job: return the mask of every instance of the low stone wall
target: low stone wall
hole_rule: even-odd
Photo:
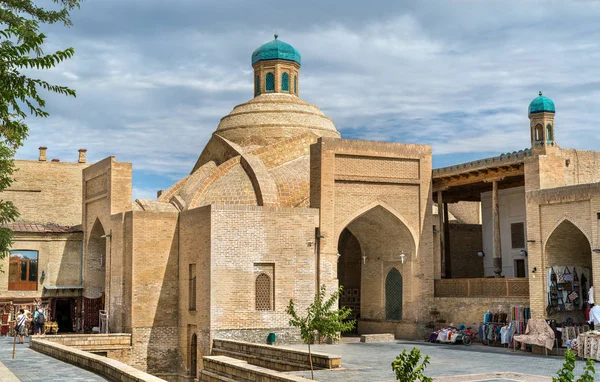
[[[228,330],[218,330],[214,331],[213,338],[217,338],[224,339],[242,341],[261,344],[266,344],[268,335],[272,332],[276,334],[277,338],[277,344],[294,344],[302,342],[299,332],[296,328],[277,328],[273,329],[250,329]]]
[[[164,382],[164,380],[136,369],[121,362],[71,347],[41,339],[34,336],[31,340],[30,347],[34,350],[60,360],[66,362],[93,372],[111,381],[128,382]]]
[[[224,356],[203,356],[204,364],[204,368],[201,373],[200,381],[206,382],[221,381],[250,381],[273,382],[302,382],[310,380],[301,377],[285,374],[280,372],[249,364],[245,361]]]
[[[59,335],[44,335],[35,338],[75,348],[113,359],[129,364],[131,360],[131,334],[123,333],[117,333],[115,334],[99,334],[87,335],[81,334]]]
[[[390,321],[372,320],[360,319],[358,322],[358,333],[362,335],[367,334],[374,334],[389,333],[393,334],[396,339],[409,339],[411,340],[422,339],[423,336],[422,331],[415,322],[403,321]]]
[[[287,371],[310,370],[308,351],[303,350],[286,348],[277,346],[258,344],[240,341],[218,339],[214,339],[213,344],[212,355],[217,356],[227,356],[246,361],[251,364],[279,371]],[[313,367],[317,369],[332,369],[341,367],[341,357],[324,353],[312,352],[312,357]]]

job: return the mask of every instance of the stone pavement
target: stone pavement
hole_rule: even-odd
[[[107,380],[93,373],[88,371],[63,362],[29,349],[29,338],[26,338],[26,344],[17,344],[15,359],[12,359],[13,339],[9,337],[0,337],[0,382],[33,381],[71,381],[86,382],[105,381]]]
[[[461,344],[448,345],[406,341],[397,341],[384,343],[367,343],[353,342],[334,345],[311,345],[311,350],[333,354],[342,356],[342,369],[334,370],[320,370],[315,372],[315,380],[336,382],[381,381],[394,381],[395,377],[390,364],[403,349],[409,351],[414,347],[420,348],[422,354],[430,356],[430,363],[426,370],[425,375],[442,382],[483,381],[551,381],[551,377],[562,367],[563,357],[539,355],[521,352],[513,353],[510,349],[489,347],[479,344],[468,347]],[[575,375],[579,377],[582,373],[586,362],[577,360],[576,364]],[[310,371],[292,372],[292,374],[310,378]],[[596,380],[600,380],[600,367],[596,367]],[[291,347],[306,349],[306,345],[291,345]]]

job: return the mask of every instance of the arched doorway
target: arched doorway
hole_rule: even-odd
[[[191,376],[195,378],[197,375],[197,335],[194,333],[192,336],[190,343],[190,372]]]
[[[552,299],[556,300],[558,307],[558,312],[553,312],[547,316],[561,321],[570,316],[576,319],[576,322],[583,321],[584,317],[582,309],[584,304],[588,299],[588,292],[592,284],[592,252],[589,239],[575,224],[568,220],[563,220],[555,229],[548,238],[545,245],[545,255],[547,267],[548,292],[549,298],[548,304],[552,305]],[[571,281],[577,273],[576,282],[570,281],[565,282],[562,286],[558,287],[559,279],[553,281],[552,273],[560,274],[566,271],[571,273]],[[574,290],[580,298],[572,300],[567,296]],[[566,306],[563,310],[560,305]]]
[[[385,291],[386,320],[402,320],[402,277],[400,273],[396,268],[392,268],[388,273],[386,278]]]
[[[409,283],[403,288],[402,278],[410,274],[410,263],[415,257],[415,244],[412,233],[396,213],[381,205],[377,205],[353,219],[342,231],[339,237],[338,246],[339,259],[338,264],[338,280],[345,290],[340,300],[340,306],[348,306],[357,314],[359,319],[374,320],[401,320],[403,303],[408,300],[404,297],[410,295]],[[390,277],[388,273],[391,268],[395,271]],[[388,300],[390,304],[388,315]]]

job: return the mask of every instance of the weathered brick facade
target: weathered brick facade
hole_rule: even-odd
[[[46,148],[42,147],[39,160],[15,160],[15,168],[14,181],[11,186],[0,194],[2,200],[11,201],[17,206],[20,215],[16,222],[7,224],[14,232],[14,241],[10,250],[24,250],[37,251],[37,285],[34,290],[11,290],[9,286],[12,270],[9,266],[9,256],[4,257],[0,262],[0,301],[28,304],[33,303],[34,299],[47,305],[51,298],[74,300],[81,294],[81,290],[71,289],[56,290],[55,288],[64,286],[79,287],[82,281],[82,259],[81,200],[82,170],[89,166],[85,162],[85,155],[79,158],[79,162],[46,161]],[[86,152],[82,149],[80,155]]]

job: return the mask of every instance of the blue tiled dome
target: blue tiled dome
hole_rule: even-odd
[[[555,107],[554,102],[550,99],[542,95],[542,92],[540,91],[538,96],[530,103],[529,108],[529,114],[539,113],[544,112],[550,112],[555,113]]]
[[[291,61],[301,64],[301,54],[293,47],[291,45],[279,40],[277,35],[275,35],[275,39],[269,42],[264,44],[253,52],[252,57],[252,62],[253,66],[257,62],[265,60],[273,60],[275,59]]]

